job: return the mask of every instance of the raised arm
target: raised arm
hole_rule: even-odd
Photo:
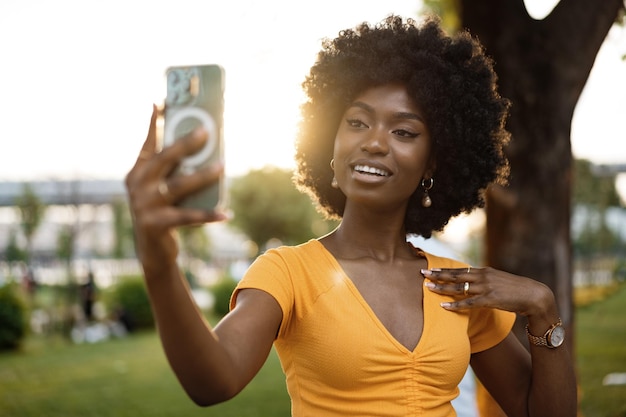
[[[269,294],[255,290],[244,290],[239,293],[237,307],[213,329],[208,324],[194,302],[186,282],[177,264],[178,248],[174,230],[180,226],[199,224],[226,219],[222,213],[178,208],[173,204],[179,199],[198,189],[216,182],[222,170],[221,165],[189,175],[173,178],[167,176],[182,158],[200,149],[207,139],[207,133],[199,129],[159,153],[156,147],[156,126],[157,110],[154,108],[147,137],[134,166],[126,177],[126,182],[134,228],[137,252],[144,271],[146,285],[160,338],[169,363],[186,392],[198,405],[210,405],[229,399],[241,390],[259,370],[267,357],[282,317],[279,305]]]

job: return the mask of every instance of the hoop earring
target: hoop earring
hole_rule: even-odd
[[[334,159],[335,158],[331,159],[330,164],[331,169],[334,170]]]
[[[432,200],[429,196],[428,191],[433,188],[434,183],[434,179],[433,178],[425,179],[425,178],[421,180],[421,185],[424,190],[424,194],[422,200],[422,206],[426,208],[430,207],[432,204]]]

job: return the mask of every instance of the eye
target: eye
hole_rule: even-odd
[[[410,139],[415,138],[419,136],[419,133],[417,133],[403,129],[398,129],[393,131],[394,134],[402,138]]]
[[[346,122],[350,127],[355,128],[366,128],[370,127],[366,125],[362,120],[355,118],[348,118],[350,119],[346,119]]]

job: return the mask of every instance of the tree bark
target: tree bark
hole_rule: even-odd
[[[487,197],[486,263],[496,268],[535,279],[546,284],[554,291],[561,316],[570,336],[567,342],[573,353],[573,334],[572,257],[570,241],[570,223],[572,160],[570,137],[571,122],[575,107],[602,43],[624,4],[624,0],[561,0],[549,16],[539,22],[529,16],[522,0],[461,0],[461,24],[479,38],[494,61],[499,80],[501,94],[512,101],[511,115],[507,126],[513,138],[506,150],[511,166],[510,186],[490,190]],[[515,331],[520,340],[527,343],[522,320],[518,320]]]

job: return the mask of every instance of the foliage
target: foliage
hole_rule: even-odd
[[[620,206],[620,198],[616,186],[616,174],[601,174],[594,172],[593,166],[590,161],[582,159],[576,159],[574,166],[573,203],[604,208],[611,206]]]
[[[574,235],[572,239],[574,251],[576,256],[587,257],[592,257],[600,255],[609,255],[619,253],[624,244],[618,232],[608,227],[603,213],[595,212],[597,213],[586,214],[587,218],[580,231],[577,235]]]
[[[178,228],[181,250],[187,257],[192,258],[201,259],[207,261],[210,259],[210,240],[203,226],[189,226],[185,227]]]
[[[577,307],[584,307],[603,300],[607,298],[619,290],[622,285],[618,284],[616,281],[608,285],[596,285],[582,286],[574,288],[574,305]]]
[[[461,7],[459,1],[460,0],[423,0],[423,6],[422,13],[427,14],[433,14],[440,17],[442,26],[448,33],[454,33],[461,29],[461,21],[459,12]]]
[[[610,173],[603,173],[594,171],[594,167],[590,161],[580,159],[575,161],[574,169],[573,196],[572,201],[576,211],[583,220],[582,226],[578,233],[573,233],[573,245],[576,256],[590,257],[600,254],[606,254],[617,253],[624,244],[617,231],[611,229],[608,225],[606,219],[606,215],[608,207],[617,207],[621,204],[616,185],[616,174]]]
[[[119,315],[124,315],[125,319],[129,321],[130,330],[151,328],[154,327],[154,320],[149,299],[142,276],[121,276],[117,284],[110,290],[110,294],[106,298],[108,307],[110,311],[114,311]]]
[[[7,245],[5,251],[4,258],[7,262],[26,261],[27,255],[25,251],[21,249],[17,241],[16,231],[12,228],[9,233]]]
[[[286,244],[297,244],[326,233],[334,227],[334,223],[325,221],[322,216],[316,210],[309,197],[297,190],[292,181],[292,171],[271,167],[266,167],[260,170],[254,170],[245,175],[234,180],[230,189],[230,204],[234,214],[232,224],[243,232],[255,242],[258,248],[263,248],[270,239],[276,239]]]
[[[65,225],[60,231],[57,237],[57,248],[56,253],[58,258],[64,261],[65,265],[69,265],[73,257],[74,251],[74,244],[76,236],[75,230],[72,225]]]
[[[29,260],[30,255],[32,239],[43,218],[46,207],[35,193],[32,186],[26,182],[23,187],[22,194],[16,198],[15,204],[19,210],[20,216],[20,222],[22,230],[27,242],[27,250],[26,255]]]
[[[27,324],[28,308],[18,286],[13,284],[0,287],[0,350],[13,350],[18,348],[21,344],[27,333]]]
[[[125,201],[117,199],[112,204],[114,241],[112,252],[113,258],[119,259],[132,254],[134,249],[133,240],[133,232],[132,223],[128,206]]]
[[[222,317],[229,312],[229,308],[230,298],[237,284],[235,280],[230,277],[226,276],[213,286],[211,287],[211,291],[214,297],[214,302],[213,311],[217,316]]]

